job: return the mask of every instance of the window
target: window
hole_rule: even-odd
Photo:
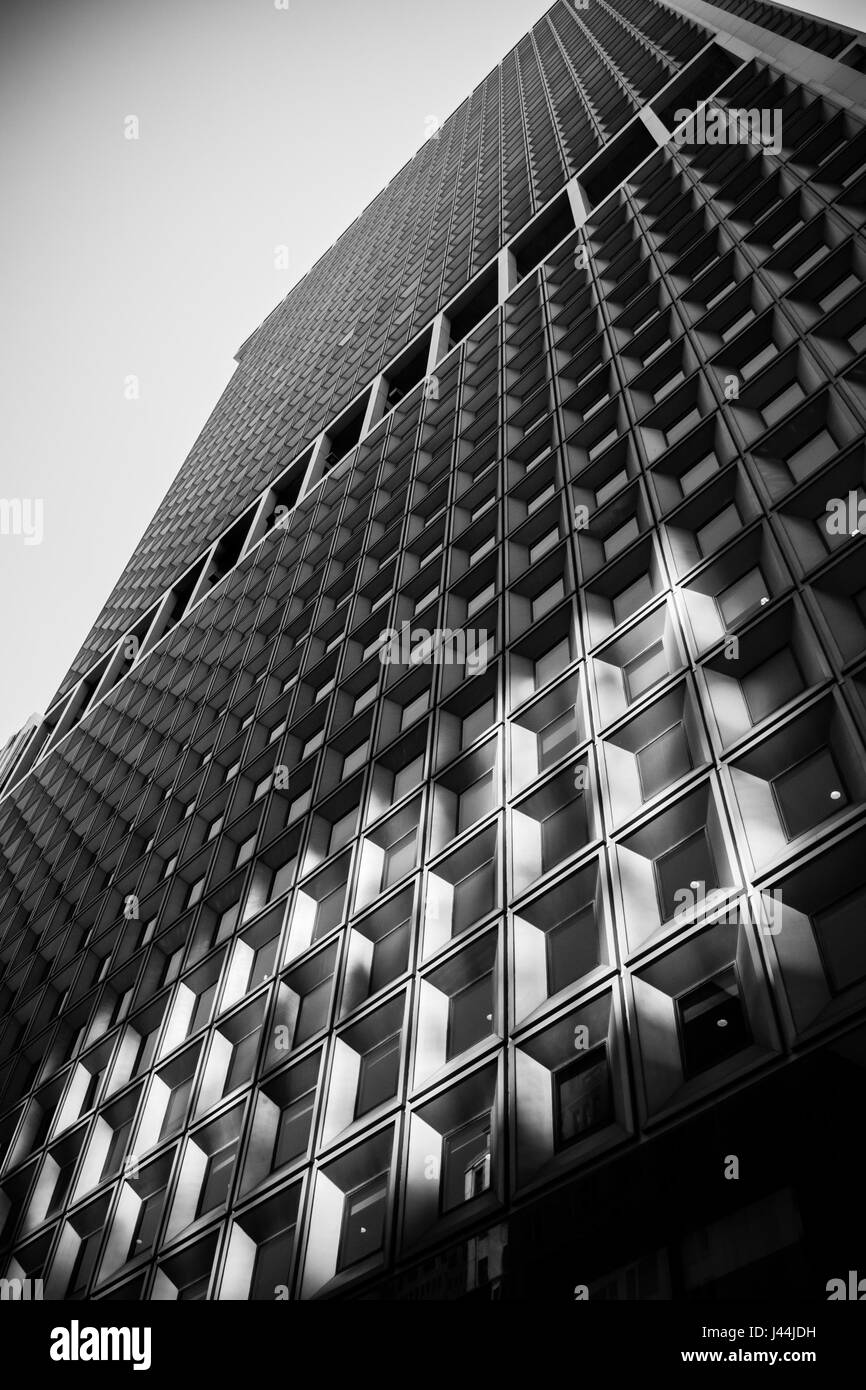
[[[494,977],[492,969],[465,986],[449,1000],[449,1008],[446,1057],[449,1061],[492,1033],[494,1010]]]
[[[221,815],[215,818],[208,827],[207,837],[206,838],[208,842],[218,835],[222,827],[224,817]]]
[[[233,1049],[231,1062],[226,1079],[224,1094],[249,1081],[254,1069],[258,1047],[259,1028],[257,1024],[248,1034],[236,1042]]]
[[[825,293],[819,301],[819,305],[822,311],[826,313],[840,303],[851,293],[860,286],[860,282],[855,274],[850,273],[840,280],[829,290]]]
[[[203,1275],[194,1276],[187,1282],[178,1286],[177,1295],[177,1301],[204,1301],[209,1283],[210,1271]]]
[[[369,992],[373,994],[405,970],[408,960],[410,920],[407,919],[377,941],[373,948],[373,958],[371,970]]]
[[[270,1237],[260,1244],[257,1251],[249,1295],[249,1301],[273,1301],[277,1288],[288,1285],[295,1237],[295,1226],[292,1225]]]
[[[832,990],[836,994],[858,983],[866,974],[863,945],[866,914],[866,889],[862,887],[815,915],[814,921],[819,948]]]
[[[704,883],[708,889],[717,887],[716,869],[706,831],[703,827],[654,861],[657,890],[662,920],[666,921],[673,916],[681,902],[675,895],[697,883]]]
[[[199,1217],[217,1208],[224,1206],[227,1199],[238,1146],[238,1138],[234,1138],[208,1158],[195,1216]]]
[[[654,401],[657,403],[664,399],[680,384],[685,380],[685,375],[682,369],[678,369],[655,389],[654,394]]]
[[[132,1117],[113,1132],[107,1155],[100,1174],[100,1181],[118,1171],[120,1167],[126,1148],[127,1143],[132,1126]]]
[[[359,744],[344,757],[342,772],[343,778],[347,778],[365,763],[369,747],[369,742],[365,741]]]
[[[254,803],[269,791],[273,775],[269,773],[266,777],[262,778],[255,786],[252,799]]]
[[[739,532],[742,522],[735,504],[731,503],[725,507],[714,517],[696,531],[696,540],[700,554],[704,556],[719,548]]]
[[[385,1211],[387,1192],[387,1174],[383,1173],[347,1194],[344,1202],[343,1219],[337,1267],[341,1271],[378,1252],[382,1247],[384,1239]]]
[[[490,1188],[491,1174],[490,1129],[490,1115],[489,1111],[444,1137],[444,1181],[442,1191],[442,1211],[447,1212],[481,1195]]]
[[[190,885],[187,894],[185,907],[188,908],[196,904],[200,899],[202,895],[204,884],[204,877]]]
[[[848,804],[847,789],[834,759],[828,749],[824,748],[810,755],[773,779],[771,786],[778,811],[787,835],[790,840],[817,825]]]
[[[662,640],[657,640],[623,666],[623,676],[629,701],[633,703],[651,687],[668,675],[668,662]]]
[[[803,690],[805,686],[804,678],[793,652],[788,648],[781,648],[744,677],[742,685],[744,695],[752,721],[757,723],[773,710],[778,708]]]
[[[647,800],[682,776],[692,768],[692,761],[686,732],[682,723],[677,723],[647,743],[636,755],[643,799]]]
[[[530,515],[552,497],[554,496],[556,489],[554,483],[551,483],[532,497],[527,504],[527,515]]]
[[[688,495],[693,492],[712,476],[718,469],[718,460],[713,452],[706,455],[696,463],[692,465],[681,474],[679,480],[683,495]]]
[[[553,1075],[554,1107],[554,1142],[557,1149],[566,1147],[614,1122],[614,1115],[606,1044],[602,1043],[575,1060],[557,1070]]]
[[[294,1037],[294,1046],[300,1045],[326,1024],[331,994],[331,977],[330,975],[302,996]]]
[[[177,1131],[181,1126],[186,1116],[192,1084],[192,1075],[176,1085],[171,1091],[162,1125],[160,1132],[160,1142],[169,1135]]]
[[[742,1004],[735,967],[731,965],[714,977],[679,997],[676,1002],[685,1077],[690,1078],[711,1068],[742,1050],[751,1040]]]
[[[356,1119],[393,1097],[397,1088],[400,1052],[400,1033],[398,1032],[371,1049],[361,1057],[355,1113]]]
[[[652,583],[648,574],[643,574],[613,597],[612,604],[614,621],[617,626],[622,623],[645,603],[652,599],[653,593]]]
[[[355,829],[358,813],[357,807],[353,807],[349,812],[334,823],[331,830],[328,847],[328,855],[333,854],[345,845],[351,839]]]
[[[576,743],[578,731],[576,714],[573,710],[568,710],[541,729],[537,735],[538,753],[540,770],[545,770]]]
[[[595,494],[596,502],[599,507],[616,494],[628,481],[627,469],[623,468],[617,472],[614,476],[597,488]]]
[[[309,1140],[316,1090],[315,1086],[292,1102],[280,1114],[272,1159],[272,1172],[289,1163],[306,1151]]]
[[[491,697],[463,718],[461,730],[461,747],[467,747],[479,736],[490,727],[495,718],[495,699]]]
[[[423,754],[414,759],[395,774],[392,796],[392,802],[396,803],[422,782],[424,759]]]
[[[789,383],[774,396],[762,404],[761,412],[767,425],[771,425],[781,420],[798,402],[804,398],[805,393],[798,380]]]
[[[467,604],[467,618],[471,618],[478,612],[495,596],[496,590],[495,583],[490,583],[471,597]]]
[[[591,903],[586,905],[560,922],[546,933],[546,945],[548,993],[552,995],[565,988],[584,975],[597,963],[597,932],[594,909]]]
[[[759,567],[754,567],[720,593],[715,600],[725,625],[730,626],[742,619],[757,608],[766,605],[769,601],[767,584]]]
[[[213,1002],[216,994],[218,981],[214,981],[213,983],[205,987],[197,997],[188,1032],[188,1036],[196,1031],[209,1021]]]
[[[73,1154],[73,1156],[60,1161],[50,1202],[46,1215],[50,1216],[56,1213],[62,1207],[69,1189],[72,1177],[77,1161],[77,1154]]]
[[[95,1268],[103,1228],[101,1224],[96,1230],[90,1232],[81,1239],[70,1276],[65,1299],[70,1300],[83,1299]]]
[[[550,550],[555,547],[559,539],[559,528],[555,526],[537,541],[529,547],[529,562],[532,566]]]
[[[127,1256],[128,1260],[151,1249],[159,1226],[166,1186],[165,1182],[159,1188],[142,1199],[133,1229]]]
[[[537,659],[534,666],[535,682],[536,690],[555,679],[571,663],[571,650],[569,640],[565,638]]]
[[[353,716],[359,713],[366,707],[375,700],[378,688],[378,682],[374,681],[371,685],[361,692],[356,698],[353,705]]]
[[[777,356],[777,350],[774,344],[770,343],[741,364],[740,372],[743,377],[747,378],[754,375]]]
[[[468,874],[454,886],[452,908],[452,934],[456,935],[489,912],[496,899],[496,891],[494,877],[494,858],[491,858]]]
[[[401,729],[405,729],[426,711],[428,703],[429,692],[425,690],[404,707],[401,722]]]
[[[607,536],[603,543],[604,555],[606,561],[610,560],[639,536],[639,529],[636,517],[631,516],[622,525]]]
[[[493,802],[492,798],[494,774],[492,770],[485,773],[459,794],[458,805],[457,832],[461,833],[485,815],[492,807]]]
[[[321,746],[324,740],[324,729],[319,729],[306,741],[301,750],[301,760],[303,760]]]
[[[672,445],[682,438],[695,426],[701,421],[701,411],[695,406],[690,409],[678,419],[668,426],[665,432],[668,445]]]
[[[416,829],[414,825],[407,833],[395,841],[386,849],[383,867],[382,887],[385,889],[391,886],[414,869],[416,854]]]

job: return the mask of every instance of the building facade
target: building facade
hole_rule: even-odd
[[[759,0],[558,0],[241,347],[237,370],[47,712],[3,751],[0,803],[0,1277],[41,1285],[46,1299],[704,1299],[825,1296],[862,1253],[857,1116],[866,1051],[866,450],[866,37]]]

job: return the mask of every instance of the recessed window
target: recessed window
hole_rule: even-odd
[[[530,515],[555,495],[556,488],[554,483],[551,483],[534,495],[527,504],[527,514]]]
[[[319,728],[304,744],[301,751],[301,761],[318,749],[324,741],[324,730]]]
[[[177,855],[172,855],[167,861],[163,873],[163,877],[165,878],[169,877],[174,870],[177,864]]]
[[[277,1289],[288,1285],[295,1237],[295,1226],[293,1225],[263,1241],[258,1247],[250,1289],[249,1301],[271,1301],[275,1298]]]
[[[534,664],[535,686],[539,689],[555,679],[571,663],[571,650],[569,640],[565,638],[537,659]]]
[[[543,771],[576,745],[578,731],[576,713],[572,710],[568,710],[553,720],[537,733],[539,769]]]
[[[197,1218],[225,1205],[231,1181],[239,1140],[234,1138],[208,1158],[196,1213]]]
[[[712,852],[705,828],[702,827],[654,861],[654,869],[662,922],[673,916],[682,901],[677,895],[686,890],[695,892],[698,884],[703,883],[708,890],[716,887],[718,883]]]
[[[159,1189],[142,1199],[131,1236],[127,1259],[131,1259],[148,1251],[153,1245],[161,1216],[166,1185],[165,1183]]]
[[[602,1043],[553,1073],[554,1103],[554,1130],[555,1144],[558,1149],[566,1147],[613,1123],[614,1113],[606,1045]]]
[[[553,995],[583,977],[597,962],[597,930],[593,905],[590,903],[566,918],[546,933],[546,943],[548,994]]]
[[[761,570],[756,565],[719,594],[715,600],[725,625],[730,626],[769,602],[769,590]]]
[[[238,867],[247,862],[251,857],[254,851],[257,839],[257,835],[253,835],[239,845],[235,859],[235,866]]]
[[[385,1215],[387,1192],[387,1174],[383,1173],[346,1195],[338,1259],[338,1269],[343,1270],[376,1253],[382,1248],[384,1237]]]
[[[719,548],[736,535],[741,527],[742,521],[736,506],[732,503],[722,509],[719,513],[697,530],[696,539],[700,554],[704,556]]]
[[[532,566],[547,553],[557,545],[559,538],[559,532],[558,527],[554,527],[532,545],[529,547],[529,562]]]
[[[788,648],[782,648],[747,674],[742,683],[744,695],[752,721],[756,723],[805,689],[805,681],[793,651]]]
[[[761,408],[761,412],[767,425],[772,425],[784,418],[789,411],[804,398],[805,393],[798,380],[789,383],[775,396],[764,402]]]
[[[411,922],[408,918],[374,943],[369,992],[372,994],[382,988],[406,969],[408,958]]]
[[[701,412],[697,407],[693,407],[668,426],[665,432],[668,445],[672,445],[682,438],[701,421]]]
[[[344,757],[342,770],[342,774],[345,779],[365,763],[369,748],[369,741],[365,741],[359,744]]]
[[[607,536],[603,543],[604,555],[606,561],[610,560],[639,536],[639,527],[636,517],[631,516],[621,526]]]
[[[643,799],[647,800],[691,770],[692,762],[687,736],[683,724],[678,722],[646,744],[636,755]]]
[[[639,698],[652,686],[669,674],[668,661],[662,640],[657,640],[624,665],[623,674],[629,701],[633,703]]]
[[[294,1037],[294,1043],[297,1047],[326,1025],[331,995],[331,975],[302,996]]]
[[[444,1181],[442,1191],[443,1212],[447,1212],[481,1195],[489,1189],[491,1180],[490,1117],[489,1111],[444,1137]]]
[[[461,833],[492,809],[493,799],[494,773],[490,770],[478,778],[460,793],[458,800],[457,833]]]
[[[792,839],[820,823],[848,804],[848,795],[845,783],[829,750],[825,748],[817,751],[773,779],[771,784],[777,807],[788,837]]]
[[[271,786],[272,774],[269,774],[259,781],[254,790],[252,800],[255,802],[268,792]]]
[[[866,889],[860,887],[853,893],[839,900],[816,915],[814,921],[819,947],[833,993],[838,993],[860,982],[866,975],[866,952],[864,948],[864,922],[866,918]]]
[[[385,850],[382,883],[383,888],[388,888],[414,869],[416,854],[416,829],[414,825],[407,833],[396,840]]]
[[[272,1161],[272,1172],[291,1162],[305,1152],[309,1142],[316,1088],[312,1087],[309,1091],[290,1103],[280,1114]]]
[[[489,971],[468,984],[449,1000],[448,1029],[446,1056],[449,1061],[491,1034],[494,1026],[494,980],[493,971]]]
[[[371,1049],[361,1057],[355,1113],[356,1119],[393,1097],[397,1088],[400,1052],[400,1036],[399,1031]]]
[[[485,606],[495,595],[496,591],[496,587],[495,583],[490,583],[470,598],[467,604],[467,618],[471,618]]]
[[[424,713],[427,709],[429,696],[429,691],[424,691],[403,708],[401,723],[401,729],[405,729]]]
[[[684,994],[676,1000],[685,1076],[691,1078],[717,1065],[745,1048],[750,1043],[750,1034],[743,1007],[735,968],[730,966],[716,976]]]
[[[623,468],[599,487],[595,491],[596,504],[600,507],[617,493],[628,483],[627,469]]]
[[[718,471],[719,464],[716,455],[711,452],[706,455],[696,463],[684,471],[680,476],[679,480],[683,495],[688,495],[693,492]]]
[[[613,597],[612,604],[615,625],[621,624],[644,604],[653,598],[653,589],[649,575],[645,573],[640,576]]]
[[[191,1075],[173,1088],[171,1092],[159,1136],[160,1141],[177,1131],[185,1121],[192,1083]]]
[[[223,824],[223,816],[220,815],[213,820],[209,826],[206,839],[208,842],[214,838],[219,834]]]
[[[259,1026],[255,1025],[247,1035],[242,1038],[234,1045],[231,1061],[226,1079],[225,1094],[248,1082],[252,1076],[255,1065],[258,1048],[259,1032]]]

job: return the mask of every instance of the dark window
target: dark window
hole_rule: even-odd
[[[165,1192],[165,1183],[159,1188],[142,1199],[132,1234],[127,1260],[139,1255],[150,1249],[153,1244],[159,1224]]]
[[[687,992],[676,1001],[679,1021],[685,1074],[687,1078],[702,1073],[742,1050],[751,1039],[743,1007],[735,968],[730,966],[712,979]]]
[[[759,567],[754,567],[719,594],[716,600],[723,621],[729,626],[740,620],[769,601],[768,589],[763,575]]]
[[[444,1182],[442,1192],[443,1211],[448,1212],[461,1204],[480,1195],[490,1187],[491,1175],[490,1130],[490,1116],[489,1111],[444,1137]]]
[[[814,919],[819,946],[832,989],[836,993],[852,986],[866,976],[866,889],[860,887],[853,893],[839,900],[816,915]]]
[[[643,799],[648,799],[687,773],[693,766],[686,732],[682,723],[677,723],[646,744],[636,755]]]
[[[772,787],[777,807],[789,840],[819,824],[848,803],[847,790],[832,756],[828,749],[820,749],[772,780]]]
[[[249,1301],[273,1301],[278,1287],[288,1285],[295,1235],[295,1227],[291,1226],[262,1242],[257,1252],[249,1296]]]
[[[788,701],[804,689],[805,683],[793,652],[787,648],[782,648],[746,675],[743,681],[743,690],[752,720],[756,723],[772,711]]]
[[[539,731],[537,738],[540,770],[544,770],[552,764],[577,742],[577,723],[574,711],[569,710],[552,721]]]
[[[387,1176],[384,1172],[346,1195],[337,1270],[345,1269],[380,1250],[384,1239],[385,1210],[387,1193]]]
[[[67,1300],[83,1298],[95,1268],[102,1230],[102,1226],[82,1237],[69,1280],[67,1292],[65,1296]]]
[[[609,1069],[605,1044],[600,1044],[555,1072],[553,1076],[554,1097],[555,1143],[557,1148],[565,1147],[612,1123],[614,1118]]]
[[[657,859],[654,864],[661,915],[663,921],[671,917],[681,904],[675,895],[682,890],[691,889],[693,883],[704,882],[707,891],[718,886],[718,882],[711,848],[705,829],[701,828]]]
[[[259,1033],[259,1026],[257,1025],[234,1045],[231,1062],[226,1079],[224,1094],[249,1081],[254,1070],[258,1047]]]
[[[331,976],[329,976],[302,996],[294,1038],[294,1045],[297,1046],[326,1025],[331,993]]]
[[[400,1051],[400,1036],[399,1031],[371,1049],[361,1058],[355,1114],[356,1119],[395,1095],[397,1086]]]
[[[202,1276],[193,1277],[188,1283],[178,1286],[177,1301],[205,1301],[210,1275],[210,1270]]]
[[[408,963],[411,921],[407,919],[377,941],[374,946],[369,991],[372,995],[405,970]]]
[[[188,1077],[173,1088],[170,1095],[160,1134],[160,1140],[177,1130],[183,1122],[186,1114],[192,1083],[192,1077]]]
[[[598,963],[597,934],[593,904],[588,904],[561,922],[546,934],[548,992],[553,994],[566,987],[584,975]]]
[[[629,701],[634,702],[653,685],[669,674],[668,662],[662,640],[653,643],[622,667]]]
[[[104,1165],[101,1172],[100,1181],[119,1169],[126,1147],[127,1142],[132,1126],[132,1117],[118,1128],[113,1133]]]
[[[290,1103],[280,1114],[272,1162],[272,1170],[276,1170],[296,1158],[306,1150],[309,1140],[316,1091],[314,1086],[306,1093]]]
[[[196,1213],[197,1218],[225,1204],[228,1195],[239,1139],[234,1138],[208,1158]]]
[[[490,971],[468,984],[450,999],[449,1006],[447,1049],[447,1059],[450,1060],[493,1032],[494,1005],[493,992],[493,972]]]

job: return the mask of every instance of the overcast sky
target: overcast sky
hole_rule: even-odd
[[[540,0],[287,0],[185,0],[5,0],[0,9],[0,186],[5,194],[0,236],[3,318],[0,382],[0,499],[31,499],[31,530],[42,502],[42,544],[0,533],[0,745],[32,712],[43,712],[234,368],[233,355],[244,339],[424,141],[430,116],[443,121],[548,7]],[[814,0],[809,11],[856,25],[863,0]],[[275,268],[275,247],[289,247],[289,270]],[[138,120],[139,139],[125,139],[129,116]]]

